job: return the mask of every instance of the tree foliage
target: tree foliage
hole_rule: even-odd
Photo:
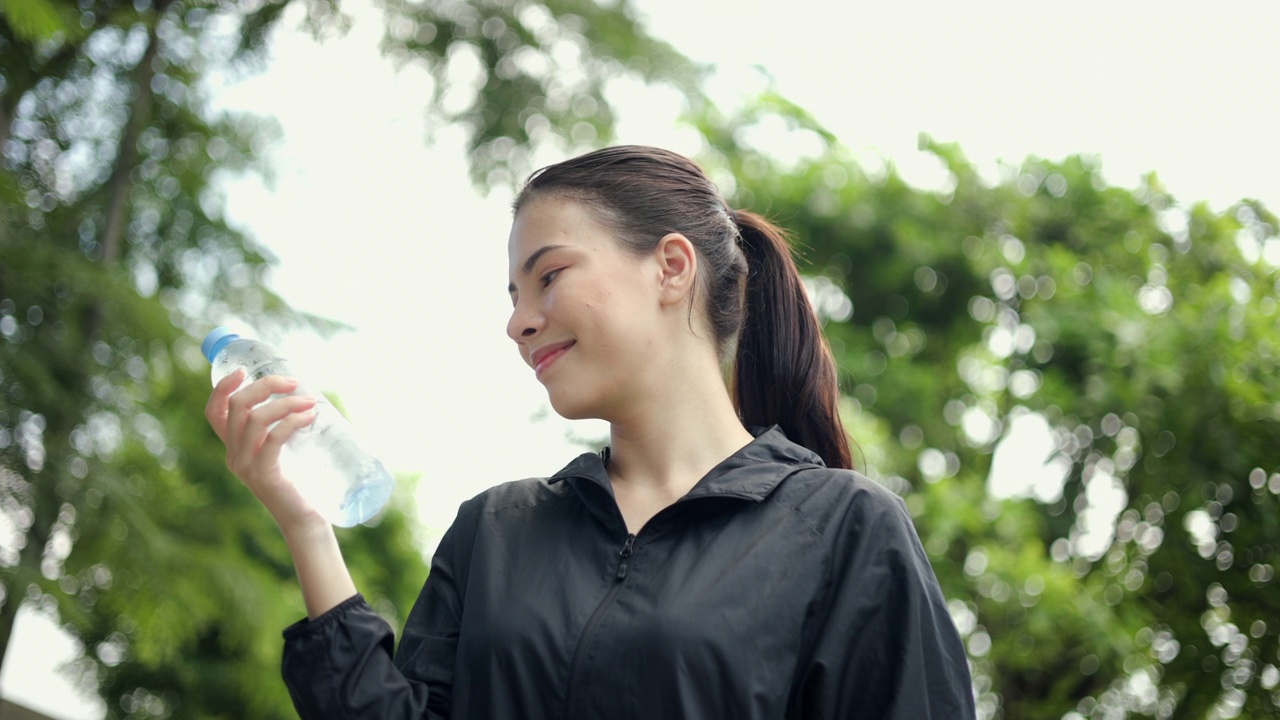
[[[75,669],[105,700],[109,717],[285,717],[292,714],[278,675],[279,631],[302,609],[291,565],[273,525],[225,469],[219,444],[198,413],[208,395],[207,368],[194,343],[210,326],[233,316],[255,325],[268,337],[299,322],[327,332],[335,326],[290,308],[267,288],[270,253],[224,220],[214,181],[222,174],[264,170],[258,159],[274,128],[255,117],[215,114],[209,107],[206,81],[214,68],[250,69],[264,58],[272,31],[286,16],[290,0],[232,3],[197,0],[0,0],[0,143],[4,165],[0,190],[0,648],[6,648],[18,605],[30,602],[52,613],[88,650]],[[630,5],[554,1],[540,4],[387,3],[387,53],[398,62],[425,62],[439,81],[434,98],[423,98],[439,121],[464,124],[472,134],[476,182],[497,182],[527,171],[528,153],[542,145],[572,148],[611,137],[613,118],[603,91],[604,81],[623,70],[693,90],[699,72],[676,51],[644,34]],[[405,517],[393,508],[376,527],[344,534],[344,546],[365,596],[396,625],[416,595],[424,570]],[[334,0],[301,0],[302,22],[316,37],[344,30],[350,22]],[[458,83],[455,69],[466,54],[477,60],[479,84]],[[461,105],[449,105],[451,87],[459,89]]]
[[[429,105],[433,123],[459,123],[468,130],[473,181],[482,188],[513,185],[531,170],[531,156],[544,147],[566,155],[612,141],[616,118],[606,95],[608,81],[629,75],[671,85],[692,101],[702,97],[701,84],[706,72],[666,43],[648,35],[631,0],[607,3],[590,0],[543,0],[539,2],[461,2],[457,0],[381,0],[388,13],[388,30],[383,46],[389,58],[398,63],[422,62],[437,81]]]
[[[64,2],[6,3],[0,22],[0,138],[5,164],[0,180],[0,633],[0,647],[7,646],[17,607],[24,602],[49,610],[87,650],[74,669],[104,699],[109,717],[288,717],[293,713],[283,685],[262,680],[279,674],[280,631],[303,611],[291,563],[272,521],[224,468],[223,450],[200,414],[209,393],[208,369],[193,338],[224,318],[239,316],[269,333],[296,323],[329,326],[289,308],[262,283],[271,261],[264,249],[226,222],[210,181],[220,173],[250,170],[272,129],[254,118],[211,113],[203,82],[211,66],[254,51],[257,39],[222,32],[226,20],[250,30],[261,13],[242,13],[218,3]],[[405,516],[394,509],[378,525],[344,537],[349,554],[381,558],[404,573],[387,573],[368,561],[355,570],[368,597],[394,621],[408,611],[424,569]],[[325,4],[312,4],[312,21],[336,17]]]
[[[1276,272],[1277,218],[1255,201],[1221,211],[1174,202],[1153,174],[1135,191],[1109,186],[1093,158],[1029,159],[986,181],[955,147],[923,139],[951,176],[945,190],[914,189],[891,168],[868,171],[814,118],[771,91],[732,116],[721,115],[700,92],[703,70],[645,32],[632,3],[386,1],[386,52],[394,63],[424,63],[437,81],[425,103],[433,123],[460,123],[469,131],[473,181],[483,187],[513,184],[541,149],[569,153],[612,140],[608,81],[625,74],[676,86],[708,145],[703,159],[740,207],[766,212],[797,232],[813,294],[841,368],[847,412],[867,472],[906,497],[972,658],[980,706],[987,717],[1271,717],[1280,702],[1280,603],[1275,599],[1280,435]],[[273,525],[224,468],[221,448],[199,414],[209,387],[194,338],[223,317],[240,316],[270,334],[295,323],[332,327],[292,309],[265,287],[270,254],[225,221],[212,182],[220,173],[254,171],[272,127],[254,118],[211,113],[203,82],[214,65],[258,62],[291,3],[194,0],[0,0],[0,592],[0,648],[22,601],[49,609],[88,649],[76,667],[115,717],[287,717],[292,713],[277,674],[280,629],[301,612],[293,571]],[[342,537],[360,588],[396,626],[424,574],[406,517],[393,510],[377,525]],[[750,127],[778,117],[816,142],[818,153],[787,164],[748,142]],[[303,21],[317,36],[346,27],[336,1],[303,0]]]
[[[1276,265],[1278,219],[1255,201],[1243,201],[1219,214],[1202,203],[1179,205],[1151,174],[1135,191],[1107,185],[1094,158],[1029,159],[986,182],[956,147],[921,138],[950,174],[943,191],[907,186],[892,167],[869,173],[807,116],[768,95],[733,118],[706,112],[691,118],[709,140],[706,162],[737,182],[731,189],[739,206],[767,212],[797,232],[814,296],[843,374],[848,406],[867,471],[906,498],[970,651],[981,708],[987,717],[1272,717],[1280,706],[1280,603],[1274,576],[1280,537],[1280,425]],[[780,113],[798,133],[812,133],[825,150],[788,166],[739,140],[768,113]]]

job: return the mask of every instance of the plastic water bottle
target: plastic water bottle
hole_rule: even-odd
[[[280,463],[283,475],[294,483],[302,495],[332,524],[339,527],[351,527],[369,519],[385,505],[392,491],[393,479],[379,460],[361,450],[353,438],[350,423],[319,393],[307,393],[300,385],[292,394],[312,394],[316,400],[316,417],[312,423],[294,433],[282,449]],[[271,346],[256,340],[244,338],[225,327],[219,327],[210,333],[202,343],[202,351],[212,366],[212,380],[214,385],[240,368],[245,370],[243,387],[254,380],[271,375],[291,376],[284,359]]]

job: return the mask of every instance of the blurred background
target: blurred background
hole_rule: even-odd
[[[0,717],[20,717],[18,705],[54,718],[293,718],[279,674],[280,630],[304,614],[291,563],[271,519],[225,469],[222,448],[201,415],[211,384],[197,343],[213,325],[230,324],[280,346],[302,376],[335,397],[400,481],[394,505],[372,525],[339,533],[359,588],[397,628],[421,587],[431,550],[461,502],[497,482],[552,472],[608,434],[602,424],[561,421],[505,336],[508,205],[529,170],[608,143],[660,144],[698,159],[736,206],[764,212],[795,231],[808,285],[839,363],[859,469],[905,497],[971,657],[981,718],[1268,718],[1280,715],[1280,380],[1280,236],[1279,46],[1280,6],[1269,2],[790,1],[783,6],[641,0],[238,0],[0,0],[0,698]]]

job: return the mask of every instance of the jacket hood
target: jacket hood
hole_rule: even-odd
[[[816,453],[789,440],[778,424],[768,427],[748,427],[755,439],[711,469],[687,494],[685,498],[724,496],[760,501],[766,497],[788,476],[805,467],[825,467],[824,462]],[[597,453],[584,453],[547,479],[548,484],[555,484],[570,478],[579,478],[596,484],[612,495],[613,491],[606,467],[609,450],[608,445]]]

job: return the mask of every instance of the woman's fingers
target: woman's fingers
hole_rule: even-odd
[[[315,420],[317,413],[316,408],[312,408],[290,413],[285,417],[267,433],[259,453],[264,456],[278,456],[282,447],[294,433],[310,424]]]
[[[206,417],[227,448],[226,463],[231,470],[265,506],[281,525],[321,518],[315,510],[294,486],[283,477],[278,463],[282,446],[295,432],[315,421],[317,399],[300,393],[298,382],[291,377],[269,376],[244,385],[245,372],[238,370],[216,385],[205,410]]]
[[[247,411],[239,425],[238,434],[229,434],[228,465],[243,479],[262,474],[271,474],[271,469],[278,463],[278,451],[274,454],[265,451],[263,445],[272,426],[299,412],[310,410],[316,403],[314,398],[299,395],[279,397]]]
[[[298,383],[296,379],[282,376],[268,376],[257,380],[230,396],[228,403],[228,412],[225,439],[230,440],[244,436],[244,426],[251,411],[256,407],[267,401],[273,394],[285,395],[297,389]]]
[[[273,416],[276,409],[285,408],[291,411],[257,438],[258,446],[256,450],[242,449],[236,458],[229,458],[228,463],[250,491],[258,498],[281,526],[319,517],[313,506],[302,496],[297,487],[282,474],[279,463],[282,446],[296,432],[314,421],[317,413],[314,407],[298,410],[294,409],[310,398],[291,397],[274,400],[261,408],[255,409],[252,414],[267,417],[266,410],[271,407]],[[258,427],[259,421],[256,417],[249,425]]]
[[[244,369],[238,369],[217,383],[206,405],[205,414],[208,421],[215,432],[225,443],[227,439],[227,429],[228,401],[231,395],[241,384],[244,378]]]
[[[263,441],[274,424],[288,419],[295,414],[314,408],[316,401],[313,397],[301,395],[277,398],[251,410],[245,423],[242,438],[245,449],[262,452]]]

